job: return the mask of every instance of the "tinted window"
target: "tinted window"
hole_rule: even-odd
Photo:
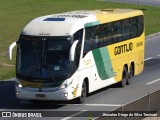
[[[85,54],[89,51],[96,48],[105,46],[116,43],[127,40],[137,37],[138,37],[142,34],[144,26],[143,23],[143,16],[137,16],[135,17],[129,18],[121,20],[108,23],[103,24],[90,27],[86,28],[85,34],[84,51]]]

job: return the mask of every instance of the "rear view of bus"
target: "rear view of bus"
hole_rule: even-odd
[[[130,77],[138,74],[143,71],[144,51],[144,39],[143,18],[143,14],[140,10],[120,9],[113,10],[107,9],[103,10],[82,10],[44,16],[35,19],[25,26],[25,27],[22,31],[18,40],[9,46],[9,58],[12,59],[12,50],[16,44],[17,48],[16,61],[16,95],[18,99],[39,100],[69,100],[76,99],[78,103],[83,103],[88,93],[89,93],[112,84],[118,83],[122,86],[124,86],[131,83]]]

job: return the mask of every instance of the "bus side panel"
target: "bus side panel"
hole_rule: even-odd
[[[138,73],[142,72],[144,64],[143,65],[144,57],[144,39],[143,35],[139,37],[118,43],[104,47],[98,48],[87,53],[85,57],[82,59],[81,70],[81,79],[83,79],[86,77],[88,78],[89,82],[89,92],[91,92],[104,87],[118,82],[121,81],[122,77],[123,68],[125,64],[127,65],[127,69],[129,69],[131,62],[133,62],[135,66],[135,75],[140,74]],[[117,52],[116,50],[117,48]]]
[[[110,56],[114,73],[115,73],[115,77],[113,78],[117,81],[115,82],[120,82],[122,80],[122,76],[123,68],[125,64],[128,66],[130,65],[130,59],[131,61],[134,60],[134,49],[132,49],[131,45],[135,44],[131,41],[129,40],[127,41],[126,41],[114,44],[107,46],[107,47],[109,51]]]
[[[107,52],[106,47],[104,47],[102,48],[88,52],[84,58],[83,57],[80,69],[80,78],[83,79],[87,77],[89,81],[89,92],[92,92],[99,89],[107,86],[111,84],[115,83],[114,77],[113,75],[111,62],[112,61],[108,60]]]
[[[139,72],[140,74],[143,70],[144,66],[144,51],[140,51],[138,55],[139,60],[138,58],[139,66]]]
[[[135,54],[136,63],[135,66],[135,75],[137,75],[141,73],[143,71],[144,67],[144,54],[145,44],[145,40],[144,33],[138,38],[137,38],[135,46],[137,49],[137,50]]]
[[[117,82],[121,81],[122,75],[122,70],[124,65],[127,61],[125,60],[127,60],[125,56],[124,58],[117,58],[112,60],[113,65],[113,69],[115,72],[115,78],[116,82]],[[123,61],[123,62],[122,63],[122,61]]]
[[[90,92],[97,90],[100,85],[99,85],[100,83],[98,82],[99,78],[98,72],[96,67],[94,59],[92,53],[92,51],[89,51],[82,59],[79,70],[79,76],[81,85],[85,78],[86,79],[88,80],[89,87],[88,85],[89,89],[89,93]]]
[[[136,61],[135,74],[136,75],[140,74],[143,70],[144,68],[144,51],[140,51],[136,53]]]

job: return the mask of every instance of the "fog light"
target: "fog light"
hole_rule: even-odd
[[[69,95],[66,93],[63,95],[66,97]]]
[[[16,95],[19,95],[18,91],[17,93],[16,91]]]

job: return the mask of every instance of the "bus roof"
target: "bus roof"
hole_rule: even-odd
[[[45,16],[39,17],[33,20],[28,24],[26,26],[22,31],[22,34],[28,35],[39,36],[64,36],[71,35],[76,32],[76,31],[85,27],[93,26],[96,25],[109,22],[136,16],[139,15],[143,15],[142,11],[133,9],[100,9],[98,10],[83,10],[67,12],[58,14],[54,14]]]

